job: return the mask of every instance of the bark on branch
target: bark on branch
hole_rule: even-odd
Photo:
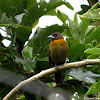
[[[4,100],[8,100],[14,93],[15,92],[19,89],[24,85],[29,83],[34,80],[36,80],[42,77],[55,72],[58,70],[56,67],[52,67],[54,68],[51,68],[44,70],[37,74],[21,82],[7,94],[3,99]],[[100,64],[100,59],[86,59],[86,60],[75,62],[65,64],[61,66],[59,66],[57,67],[61,70],[69,68],[76,68],[87,65],[93,65]]]

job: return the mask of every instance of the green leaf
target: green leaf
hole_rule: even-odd
[[[99,7],[100,4],[100,2],[97,2],[96,4],[92,6],[90,10],[88,6],[86,7],[86,5],[82,5],[82,10],[84,10],[82,11],[83,12],[83,15],[79,17],[81,18],[82,20],[86,20],[89,19],[89,20],[92,20],[95,19],[98,20],[98,16],[99,16],[99,14],[97,10],[97,8]],[[88,11],[86,11],[86,8],[89,9]],[[95,15],[96,13],[97,15]],[[86,13],[85,13],[86,12]]]
[[[77,13],[75,13],[74,17],[74,21],[77,25],[78,27],[78,20]]]
[[[94,73],[90,71],[85,71],[85,73],[82,69],[78,68],[79,69],[72,69],[72,71],[70,71],[69,75],[70,75],[79,80],[82,81],[90,83],[95,83],[96,82],[94,78],[99,77],[100,79],[100,75],[98,74],[94,74]]]
[[[79,17],[83,20],[91,20],[89,21],[94,20],[100,20],[100,13],[99,15],[100,11],[100,8],[96,9],[92,11],[89,11],[85,13],[81,16]]]
[[[32,56],[33,48],[32,47],[26,46],[22,51],[22,53],[25,59],[25,56],[27,58],[31,58],[32,60]]]
[[[88,26],[88,27],[86,31],[86,36],[88,36],[96,27],[97,26],[89,25]]]
[[[25,100],[25,97],[22,93],[19,97],[20,100]]]
[[[69,2],[65,2],[65,4],[69,9],[74,10],[74,8],[72,6]]]
[[[89,21],[85,20],[83,22],[82,20],[79,26],[79,29],[81,41],[84,41],[86,35],[86,31],[88,27],[89,23]]]
[[[82,55],[83,54],[85,49],[85,45],[80,43],[81,42],[77,42],[73,44],[69,49],[69,56],[68,56],[70,61],[76,61],[80,59],[80,55]]]
[[[67,81],[69,79],[69,75],[67,75],[64,77],[64,81]]]
[[[100,2],[98,2],[92,6],[91,9],[87,10],[89,11],[87,12],[92,11],[98,8],[100,4]]]
[[[28,14],[25,14],[22,19],[22,23],[21,24],[26,26],[33,27],[34,23],[38,20],[39,20],[40,17],[44,15],[47,15],[47,13],[53,10],[57,7],[67,2],[63,2],[62,0],[50,0],[49,3],[48,3],[44,1],[42,1],[33,5],[28,11]]]
[[[74,41],[79,40],[79,36],[80,38],[79,34],[79,30],[77,24],[69,18],[68,18],[70,30],[72,37]]]
[[[69,39],[69,37],[72,38],[71,31],[70,33],[70,28],[68,26],[66,30],[65,28],[64,31],[63,30],[62,35],[66,36],[66,39]]]
[[[28,39],[30,35],[32,32],[32,30],[27,27],[23,26],[9,26],[8,28],[12,30],[13,34],[15,33],[16,34],[16,38],[18,38],[19,39],[22,44],[23,42],[23,46],[25,42],[29,40]]]
[[[49,57],[48,56],[46,57],[42,57],[38,55],[35,57],[35,58],[40,61],[45,61],[49,62]]]
[[[86,67],[88,70],[100,75],[100,65],[89,65]],[[98,78],[98,80],[99,80],[99,79]]]
[[[27,10],[31,8],[33,5],[37,3],[37,1],[35,0],[28,0],[27,3],[27,7],[26,8]]]
[[[26,59],[26,60],[16,57],[15,61],[18,63],[19,63],[23,64],[24,70],[30,72],[34,72],[34,68],[36,67],[35,63],[36,65],[36,61],[34,60],[31,61],[30,59]]]
[[[100,26],[98,26],[95,28],[94,29],[86,38],[84,42],[87,43],[89,43],[93,41],[93,40],[97,40],[100,41],[100,37],[99,39],[100,35]]]
[[[68,16],[64,13],[58,10],[57,11],[57,16],[63,23],[64,24],[66,25],[66,20],[68,20]]]
[[[100,81],[97,82],[92,85],[91,86],[85,95],[89,95],[95,93],[96,92],[100,92]]]
[[[53,87],[53,83],[46,84],[49,86],[47,87]]]
[[[56,10],[54,9],[52,10],[47,13],[46,14],[46,15],[57,16]]]
[[[0,26],[4,26],[1,24],[12,25],[14,24],[12,18],[8,18],[6,15],[6,13],[3,13],[1,17],[0,22],[1,25]]]
[[[91,48],[87,49],[83,52],[85,53],[92,54],[96,54],[100,55],[100,48]]]
[[[85,49],[91,48],[95,47],[90,43],[89,43],[85,45]]]
[[[90,55],[86,58],[89,59],[96,59],[100,56],[97,54],[93,54],[91,55]]]
[[[0,10],[3,14],[4,12],[8,15],[7,16],[11,17],[9,16],[15,16],[17,14],[21,14],[21,12],[24,12],[24,5],[25,1],[23,4],[23,0],[0,0]]]

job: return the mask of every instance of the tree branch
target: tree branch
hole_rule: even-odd
[[[4,100],[8,100],[14,93],[15,92],[19,89],[24,85],[29,83],[34,80],[36,80],[42,77],[55,72],[58,70],[56,67],[52,67],[54,68],[50,68],[46,70],[44,70],[37,74],[21,82],[7,94],[3,99]],[[57,67],[61,70],[69,68],[76,68],[87,65],[93,65],[100,64],[100,59],[87,59],[85,60],[76,62],[68,63]]]

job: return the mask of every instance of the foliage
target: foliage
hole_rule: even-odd
[[[73,20],[72,20],[64,13],[59,10],[55,11],[57,7],[63,4],[67,7],[72,10],[75,9],[69,4],[70,3],[63,0],[51,0],[48,2],[41,0],[38,2],[35,0],[0,0],[1,1],[0,12],[0,27],[4,27],[6,28],[7,36],[5,37],[0,34],[0,66],[1,68],[5,68],[5,70],[9,69],[9,70],[14,72],[15,73],[19,73],[24,76],[28,78],[30,76],[36,74],[45,69],[49,68],[48,54],[48,50],[50,41],[47,37],[54,32],[59,32],[63,34],[65,36],[69,46],[69,57],[68,55],[69,62],[80,61],[78,60],[89,59],[95,59],[100,58],[100,38],[99,40],[100,34],[100,26],[96,24],[100,19],[100,8],[98,8],[100,2],[96,3],[90,10],[88,6],[87,8],[88,12],[84,11],[82,13],[84,13],[80,18],[83,20],[79,23],[78,24],[77,12],[75,15]],[[77,100],[86,97],[83,95],[90,95],[94,97],[98,97],[96,92],[100,93],[100,65],[93,65],[91,66],[87,65],[89,66],[84,66],[81,68],[74,69],[76,68],[74,68],[63,71],[63,73],[65,76],[65,85],[60,86],[60,87],[69,91],[70,91],[70,98],[76,98]],[[30,36],[32,32],[32,28],[34,28],[38,23],[40,17],[44,16],[45,15],[57,16],[63,23],[62,27],[58,25],[47,26],[46,28],[40,28],[38,27],[32,39],[29,39],[29,35]],[[53,74],[49,76],[43,77],[41,80],[46,83],[49,87],[53,87],[54,78]],[[8,92],[9,87],[5,88],[4,89],[5,85],[1,84],[3,85],[0,85],[0,99],[1,99],[8,93],[4,92],[7,90]],[[4,46],[2,42],[5,38],[11,41],[11,44],[7,47]],[[23,100],[26,96],[27,98],[27,94],[23,92],[24,93],[19,94],[19,98],[23,98],[20,100]],[[41,98],[37,95],[33,97],[40,99]],[[0,80],[1,83],[6,83],[2,81]],[[66,24],[66,21],[68,21],[68,24]],[[84,7],[82,6],[83,10],[84,10]],[[24,44],[27,42],[27,45]],[[15,98],[16,94],[14,94]],[[30,97],[29,100],[31,100]],[[99,93],[98,96],[100,95]]]

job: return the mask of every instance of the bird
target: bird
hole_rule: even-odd
[[[56,84],[60,84],[64,82],[63,76],[61,70],[59,70],[57,66],[62,65],[65,63],[66,57],[68,57],[69,48],[68,44],[64,39],[63,35],[58,32],[55,32],[51,35],[47,37],[51,39],[51,41],[49,47],[49,58],[50,66],[53,65],[53,67],[57,67],[58,71],[56,72],[55,73],[55,80]]]

